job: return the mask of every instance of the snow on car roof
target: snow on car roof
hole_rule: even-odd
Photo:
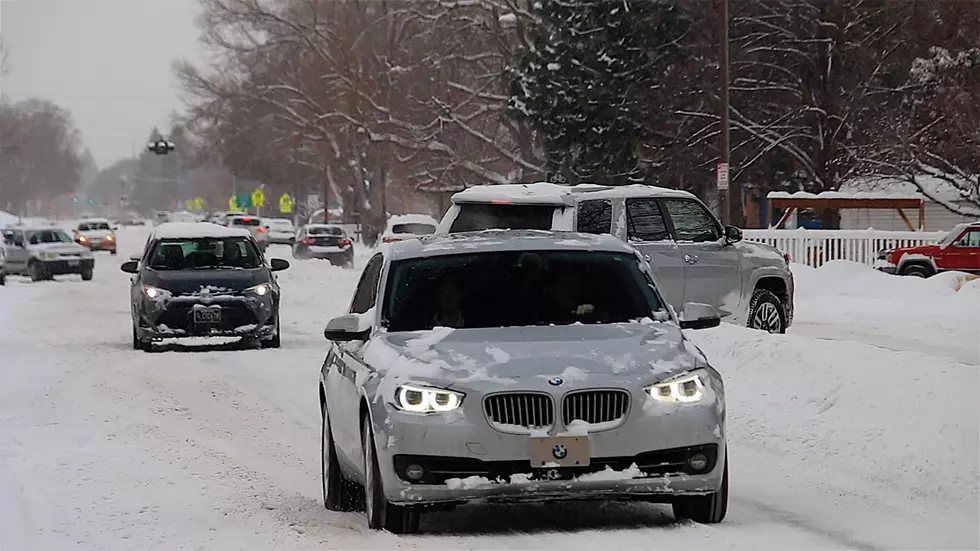
[[[437,226],[438,222],[435,218],[429,215],[419,214],[396,214],[390,216],[388,220],[388,226],[389,228],[399,224],[427,224]]]
[[[249,237],[250,234],[248,230],[240,228],[232,228],[206,222],[197,222],[195,223],[163,223],[156,227],[153,234],[156,239],[181,239],[204,238]]]
[[[381,245],[389,250],[392,259],[401,259],[475,252],[537,250],[577,250],[634,253],[634,248],[612,235],[534,230],[486,230],[478,232],[467,232],[429,236],[418,239],[412,239]]]
[[[79,224],[84,223],[109,223],[109,220],[106,218],[98,218],[92,217],[90,218],[83,218],[78,221]]]
[[[609,186],[591,183],[578,184],[573,186],[557,184],[546,182],[522,184],[499,184],[474,186],[453,195],[451,199],[454,203],[465,202],[481,202],[504,201],[521,204],[527,203],[561,205],[570,203],[572,194],[587,194],[600,198],[607,196],[644,197],[664,196],[689,198],[694,196],[686,191],[640,184],[634,184],[622,186]]]

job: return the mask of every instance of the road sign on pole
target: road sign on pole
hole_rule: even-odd
[[[291,213],[293,209],[293,201],[288,193],[284,193],[280,198],[279,202],[280,212],[283,213]]]
[[[259,207],[264,206],[265,195],[263,189],[257,189],[252,192],[251,196],[251,200],[252,206]]]
[[[724,191],[729,189],[729,163],[719,163],[717,166],[717,190]]]

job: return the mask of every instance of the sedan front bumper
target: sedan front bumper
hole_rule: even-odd
[[[625,422],[616,428],[591,432],[588,437],[592,457],[587,467],[532,468],[530,459],[531,435],[500,432],[489,425],[481,413],[481,404],[470,404],[467,412],[454,412],[444,415],[414,415],[405,413],[388,404],[374,404],[371,409],[383,407],[385,425],[374,429],[385,497],[392,503],[422,505],[480,500],[508,502],[607,499],[666,501],[681,495],[702,495],[715,492],[721,487],[726,449],[724,415],[715,401],[677,406],[644,404],[645,394],[638,392],[633,395],[634,407]],[[409,465],[421,466],[426,474],[414,484],[405,473]],[[699,470],[691,469],[689,460],[696,453],[708,458],[707,464]],[[549,436],[563,435],[553,429]]]
[[[156,340],[168,338],[199,337],[217,336],[222,337],[253,337],[261,339],[273,338],[277,330],[278,300],[270,293],[262,297],[238,295],[216,296],[205,298],[193,296],[180,296],[161,301],[144,298],[137,333],[140,340]],[[210,309],[219,311],[219,321],[212,323],[197,322],[194,311],[198,309]]]

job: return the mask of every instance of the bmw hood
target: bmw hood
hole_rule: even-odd
[[[268,272],[263,268],[249,270],[239,269],[177,271],[157,271],[147,269],[143,275],[143,283],[168,291],[177,296],[199,294],[204,291],[212,295],[228,294],[237,293],[255,285],[269,282]]]
[[[559,383],[565,388],[586,387],[618,381],[648,384],[707,364],[698,349],[683,338],[679,327],[668,323],[630,323],[607,325],[583,325],[455,330],[444,328],[421,332],[380,334],[370,341],[364,351],[364,358],[389,383],[412,382],[434,384],[448,388],[513,385],[529,389]]]

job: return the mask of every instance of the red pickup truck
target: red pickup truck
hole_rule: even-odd
[[[943,271],[958,271],[972,273],[980,273],[980,221],[957,225],[943,240],[936,244],[899,248],[880,251],[874,266],[879,270],[892,274],[922,277],[929,277]]]

